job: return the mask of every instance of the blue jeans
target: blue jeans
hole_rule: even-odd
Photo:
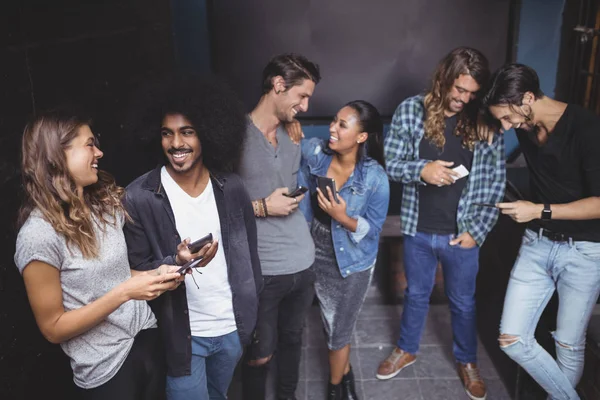
[[[227,392],[236,366],[242,354],[242,347],[237,330],[233,332],[219,337],[200,337],[192,336],[192,348],[191,375],[176,377],[167,376],[167,399],[172,400],[226,400]]]
[[[429,306],[429,301],[434,286],[437,263],[441,262],[443,270],[445,291],[449,300],[453,338],[453,352],[456,360],[461,363],[476,363],[477,344],[475,296],[476,278],[478,271],[479,246],[468,249],[463,248],[458,245],[452,246],[448,244],[455,236],[417,232],[415,236],[403,236],[404,266],[408,285],[405,294],[403,311],[400,328],[400,337],[396,345],[406,352],[413,354],[417,353]]]
[[[549,394],[551,399],[580,399],[574,389],[580,379],[583,369],[586,330],[595,304],[600,291],[600,243],[578,241],[554,242],[531,230],[526,230],[517,260],[512,270],[506,294],[501,324],[500,333],[517,337],[517,341],[511,344],[501,344],[502,350],[525,369]],[[560,300],[557,316],[557,328],[553,335],[556,345],[556,360],[535,341],[534,333],[541,314],[556,289]]]

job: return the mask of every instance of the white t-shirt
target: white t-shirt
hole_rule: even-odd
[[[191,197],[175,182],[164,167],[161,170],[161,180],[175,216],[176,228],[182,240],[189,237],[192,242],[212,233],[214,239],[218,240],[219,246],[214,259],[205,267],[194,270],[193,275],[198,286],[194,282],[190,274],[186,275],[185,282],[191,332],[193,336],[204,337],[212,337],[221,336],[237,330],[233,309],[232,294],[228,279],[227,267],[222,242],[220,221],[212,184],[210,179],[204,191],[197,197]]]

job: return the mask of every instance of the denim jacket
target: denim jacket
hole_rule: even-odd
[[[341,275],[346,277],[353,273],[364,271],[373,266],[377,257],[379,238],[382,227],[387,215],[389,200],[389,182],[384,168],[376,161],[370,158],[365,158],[356,165],[355,169],[347,181],[339,191],[339,195],[347,202],[346,215],[358,220],[356,232],[351,232],[336,220],[332,219],[331,228],[335,254]],[[298,183],[310,189],[300,204],[300,208],[309,224],[312,222],[313,216],[310,199],[310,194],[316,192],[316,176],[325,176],[334,156],[323,151],[328,146],[324,140],[317,138],[302,141],[302,156],[301,167],[298,177]]]

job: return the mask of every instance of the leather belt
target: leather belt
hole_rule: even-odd
[[[551,241],[562,242],[574,241],[574,239],[566,234],[563,233],[550,231],[546,229],[541,228],[542,236],[543,236],[551,240]]]

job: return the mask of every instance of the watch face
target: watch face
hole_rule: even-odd
[[[542,219],[551,219],[551,217],[552,211],[549,209],[544,209],[542,212]]]

